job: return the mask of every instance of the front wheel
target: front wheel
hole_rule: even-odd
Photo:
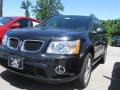
[[[92,70],[92,57],[91,53],[88,53],[85,57],[84,62],[81,69],[80,75],[78,79],[77,78],[75,83],[80,85],[80,86],[82,89],[86,87],[88,85],[90,78]]]

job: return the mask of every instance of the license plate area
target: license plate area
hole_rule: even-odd
[[[24,66],[23,67],[23,62],[24,58],[17,56],[9,56],[8,59],[8,66],[18,69],[19,69],[23,70]]]

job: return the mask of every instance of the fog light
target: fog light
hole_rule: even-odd
[[[59,65],[55,68],[55,72],[60,75],[65,73],[65,67],[64,67],[60,65]]]

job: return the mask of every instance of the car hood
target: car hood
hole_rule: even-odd
[[[67,37],[67,39],[71,39],[72,38],[73,40],[73,36],[75,38],[79,38],[81,36],[85,35],[85,30],[83,31],[84,30],[79,31],[81,30],[74,30],[68,29],[70,30],[66,29],[60,29],[56,28],[58,29],[54,28],[35,28],[31,29],[16,29],[12,30],[6,34],[8,34],[8,36],[13,37],[19,38],[22,39],[42,39],[46,40],[51,38],[58,39],[63,39],[60,37]]]

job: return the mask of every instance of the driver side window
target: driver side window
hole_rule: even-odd
[[[98,30],[96,29],[99,28],[99,21],[97,20],[95,20],[93,26],[93,31],[94,31]]]

